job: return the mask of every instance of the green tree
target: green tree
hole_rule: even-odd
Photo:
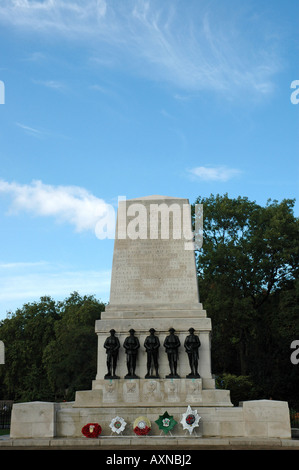
[[[298,365],[292,363],[290,357],[292,353],[291,344],[294,340],[299,340],[299,280],[294,280],[289,282],[286,286],[273,292],[270,296],[267,302],[263,303],[260,319],[258,333],[255,338],[255,350],[252,351],[251,363],[256,364],[257,360],[253,358],[255,354],[258,358],[258,366],[252,368],[251,374],[256,383],[263,384],[263,388],[265,396],[288,401],[294,408],[299,409],[299,400],[298,396],[299,382],[299,374]]]
[[[15,313],[10,313],[7,318],[1,321],[0,326],[0,336],[4,342],[6,350],[5,367],[1,368],[1,375],[0,377],[2,398],[24,401],[49,399],[49,386],[46,371],[42,360],[44,348],[54,337],[54,324],[59,318],[59,310],[55,301],[48,297],[42,297],[39,302],[25,304],[22,308],[17,309]]]
[[[14,313],[10,313],[6,319],[0,322],[0,337],[4,341],[6,350],[5,366],[0,369],[0,382],[1,398],[23,401],[41,400],[46,401],[61,399],[73,398],[75,390],[90,388],[90,384],[96,373],[97,340],[94,328],[96,319],[99,319],[105,305],[97,300],[92,296],[82,296],[75,292],[62,302],[57,302],[49,297],[42,297],[39,302],[28,303]]]
[[[239,406],[241,401],[253,400],[258,398],[258,390],[255,389],[255,385],[250,377],[240,375],[240,376],[225,373],[216,377],[216,387],[220,389],[230,390],[230,395],[231,401],[235,406]]]
[[[60,321],[55,324],[55,338],[46,346],[43,356],[43,363],[46,369],[51,390],[57,399],[73,400],[76,389],[77,390],[91,389],[91,381],[95,378],[97,362],[97,337],[94,330],[95,326],[95,320],[100,319],[101,313],[105,308],[105,305],[94,298],[94,296],[87,296],[81,297],[76,291],[70,297],[60,304],[60,311],[61,317]]]
[[[252,363],[254,355],[258,354],[257,344],[265,311],[263,307],[267,303],[274,292],[284,288],[298,278],[299,261],[299,220],[293,215],[294,200],[273,201],[269,200],[265,208],[243,197],[232,199],[226,194],[197,199],[196,203],[203,204],[204,217],[203,234],[203,246],[197,255],[198,278],[200,297],[212,319],[213,325],[212,356],[217,372],[229,372],[235,374],[247,375],[257,365]]]

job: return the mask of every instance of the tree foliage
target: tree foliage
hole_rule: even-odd
[[[299,337],[298,292],[299,254],[299,220],[293,215],[294,200],[270,201],[263,207],[245,198],[230,199],[227,194],[197,199],[196,203],[203,204],[204,215],[203,234],[203,246],[197,255],[198,278],[200,297],[212,320],[213,327],[212,348],[212,364],[216,373],[227,373],[252,377],[263,395],[295,398],[295,393],[288,390],[298,384],[297,373],[290,361],[290,342]],[[291,375],[295,381],[289,389],[287,383]]]
[[[90,388],[91,380],[95,377],[97,340],[94,330],[95,320],[100,318],[101,313],[104,309],[104,305],[91,296],[82,297],[75,291],[64,302],[57,302],[49,297],[42,297],[39,302],[25,304],[21,309],[17,309],[15,313],[11,313],[0,324],[0,337],[5,344],[6,356],[5,366],[0,369],[0,388],[1,398],[12,399],[18,401],[72,399],[76,389]]]

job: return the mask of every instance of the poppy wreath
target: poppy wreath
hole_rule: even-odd
[[[101,434],[102,430],[101,426],[97,423],[89,423],[82,427],[82,433],[85,437],[90,438],[96,438]]]
[[[149,419],[143,416],[140,416],[134,421],[133,430],[136,435],[142,436],[146,435],[150,432],[151,428],[151,423]]]

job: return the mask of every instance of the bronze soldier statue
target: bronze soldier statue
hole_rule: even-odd
[[[200,378],[200,376],[198,372],[198,365],[199,355],[198,350],[201,344],[198,336],[194,334],[194,328],[191,328],[187,331],[191,334],[187,336],[185,340],[184,345],[186,351],[188,355],[189,362],[191,370],[191,373],[186,376],[186,378]]]
[[[139,378],[135,373],[137,356],[140,345],[138,338],[134,336],[135,332],[134,328],[129,330],[130,335],[125,340],[123,346],[127,355],[127,364],[128,374],[124,377],[127,379],[135,378]]]
[[[174,328],[170,328],[169,330],[170,334],[165,339],[163,345],[165,348],[168,358],[170,369],[170,374],[165,377],[167,378],[178,378],[180,377],[177,373],[178,348],[180,347],[180,341],[178,336],[174,334],[175,330]]]
[[[147,373],[144,378],[159,378],[158,369],[158,352],[160,345],[159,337],[155,336],[155,330],[156,329],[152,328],[149,330],[150,334],[150,335],[146,337],[144,344],[147,354]],[[151,374],[151,368],[152,370],[154,366],[156,373],[156,375]]]
[[[110,333],[110,337],[107,337],[104,343],[104,348],[106,349],[107,359],[107,367],[108,371],[106,375],[105,374],[105,379],[118,379],[119,377],[115,375],[117,365],[118,353],[120,347],[120,343],[118,338],[115,335],[115,330],[111,328]],[[112,372],[111,374],[111,370],[112,368]]]

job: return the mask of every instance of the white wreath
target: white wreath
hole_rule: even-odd
[[[118,434],[122,432],[125,428],[127,423],[126,423],[124,419],[118,416],[116,416],[116,417],[112,419],[110,425],[109,425],[112,431]]]
[[[182,418],[180,422],[183,426],[183,429],[189,430],[190,436],[194,429],[194,428],[199,426],[199,420],[202,418],[198,415],[197,410],[192,410],[189,404],[188,407],[186,411],[182,416]]]

